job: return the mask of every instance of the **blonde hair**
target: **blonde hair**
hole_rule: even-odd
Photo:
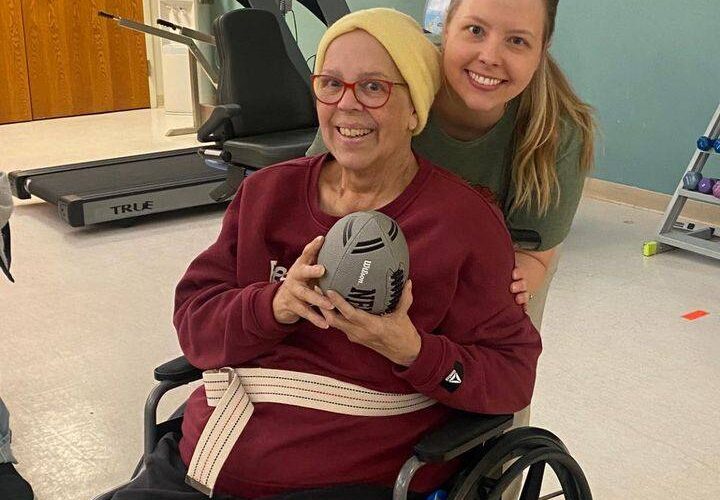
[[[546,23],[543,41],[543,52],[539,66],[526,89],[521,92],[514,133],[515,148],[512,160],[512,180],[515,196],[510,210],[525,209],[534,209],[538,215],[544,215],[552,205],[558,205],[560,188],[556,168],[560,145],[562,119],[566,118],[577,127],[581,134],[582,142],[579,170],[584,176],[592,168],[594,157],[595,124],[593,116],[593,108],[581,100],[574,91],[567,78],[547,50],[554,31],[558,0],[544,0],[546,8]],[[446,29],[463,0],[451,0],[447,11],[445,25]]]

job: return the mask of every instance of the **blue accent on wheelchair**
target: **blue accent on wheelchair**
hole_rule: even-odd
[[[448,497],[448,493],[444,490],[440,489],[442,490],[437,490],[429,495],[426,499],[427,500],[447,500]]]

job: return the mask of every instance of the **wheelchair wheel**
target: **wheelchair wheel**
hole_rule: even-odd
[[[569,500],[592,500],[588,483],[579,465],[570,455],[562,441],[553,434],[545,430],[529,427],[525,427],[512,430],[490,442],[484,447],[476,464],[464,472],[451,491],[448,500],[500,500],[504,491],[527,469],[528,473],[519,500],[546,500],[562,496]],[[543,497],[539,497],[546,466],[550,466],[563,489],[558,493]]]

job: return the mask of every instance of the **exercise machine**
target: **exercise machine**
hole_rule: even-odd
[[[156,213],[212,204],[228,200],[233,195],[219,196],[216,190],[224,185],[229,172],[198,155],[197,147],[15,172],[9,174],[13,193],[17,198],[26,199],[35,196],[55,205],[62,220],[75,227],[148,215]],[[219,103],[239,103],[235,96],[244,95],[245,108],[234,116],[243,118],[245,135],[266,139],[268,133],[275,134],[262,150],[264,161],[281,161],[302,155],[310,133],[311,125],[301,127],[306,130],[300,141],[293,137],[294,130],[269,129],[262,109],[250,110],[259,87],[255,85],[251,88],[233,88],[233,78],[223,86],[222,58],[217,75]],[[276,18],[285,52],[266,56],[292,66],[290,73],[302,74],[309,90],[309,69],[284,19],[281,7],[277,0],[238,0],[244,7],[271,12]],[[225,65],[241,67],[245,60],[254,60],[250,64],[267,66],[268,61],[260,57],[248,57],[253,53],[266,52],[266,44],[260,32],[255,30],[256,44],[246,32],[244,42],[245,52],[228,47],[224,51]],[[343,0],[298,0],[324,23],[330,23],[350,11]],[[217,19],[214,38],[205,34],[181,29],[179,33],[168,33],[162,36],[177,35],[192,50],[193,40],[208,42],[224,37],[217,30]],[[243,158],[243,150],[251,156],[257,141],[236,136],[236,156]],[[276,94],[283,95],[284,78],[275,78],[271,84],[275,86]],[[213,65],[201,63],[202,69],[210,75],[214,74]],[[291,136],[292,147],[287,147],[286,136]],[[296,122],[310,122],[311,120],[301,117]],[[254,163],[256,169],[265,165]],[[285,0],[282,8],[288,8]],[[198,50],[197,59],[202,61]],[[231,34],[224,34],[226,40]],[[259,126],[251,126],[256,121]]]

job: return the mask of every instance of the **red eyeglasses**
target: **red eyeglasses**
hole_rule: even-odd
[[[383,106],[388,102],[392,89],[394,85],[400,85],[407,86],[407,83],[397,82],[393,82],[380,79],[366,79],[351,83],[345,82],[338,78],[328,75],[319,74],[311,76],[313,92],[318,101],[328,105],[334,105],[341,101],[347,89],[351,89],[357,101],[367,108],[372,109],[376,109]]]

